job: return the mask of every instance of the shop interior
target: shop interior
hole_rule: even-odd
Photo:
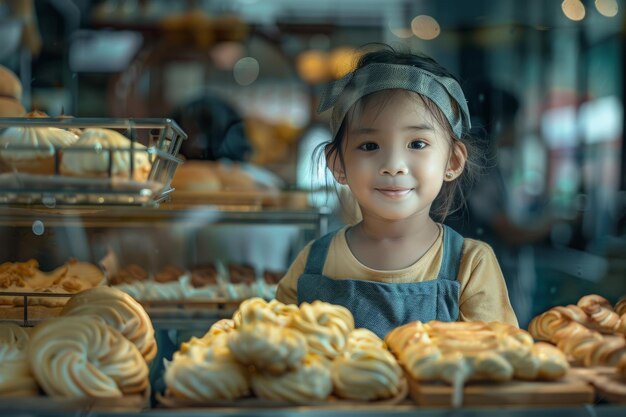
[[[183,342],[205,333],[211,320],[230,317],[234,301],[257,296],[272,300],[277,284],[301,250],[311,241],[359,219],[348,191],[336,182],[324,163],[323,146],[331,140],[330,111],[317,112],[324,86],[349,74],[363,54],[382,46],[433,57],[457,78],[466,95],[474,137],[481,150],[481,171],[455,210],[443,222],[464,236],[489,243],[497,257],[520,328],[528,329],[532,319],[556,306],[575,304],[585,295],[598,294],[614,304],[626,294],[626,152],[623,145],[624,129],[626,3],[620,0],[315,0],[0,0],[0,64],[14,74],[21,85],[20,112],[0,94],[0,133],[16,127],[111,128],[132,138],[130,179],[124,185],[112,180],[113,151],[108,154],[108,177],[92,183],[76,174],[69,185],[56,180],[68,153],[55,150],[54,175],[44,181],[14,176],[22,172],[0,151],[0,217],[0,275],[4,263],[36,263],[35,267],[50,274],[76,261],[96,265],[111,284],[127,286],[127,293],[142,298],[155,327],[160,351],[155,362],[171,359],[164,346],[177,351]],[[26,301],[12,318],[28,326],[48,317]],[[593,415],[623,415],[624,407],[596,396]],[[163,386],[162,367],[150,367],[153,394],[149,414],[159,404],[154,394]],[[147,177],[135,177],[145,147],[156,150],[148,156],[153,165]],[[563,414],[592,415],[587,407],[571,409],[564,399],[558,410]],[[130,289],[138,277],[164,285]],[[330,414],[359,414],[358,409],[325,409]],[[390,408],[385,411],[416,413],[414,407]],[[214,288],[195,286],[194,282],[213,282]],[[618,403],[626,404],[626,381]],[[320,413],[313,404],[301,413]],[[34,407],[36,415],[48,415],[46,409]],[[198,302],[216,296],[220,303]]]

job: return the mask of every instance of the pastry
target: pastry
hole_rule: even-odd
[[[227,348],[223,346],[209,347],[198,345],[189,345],[185,352],[176,352],[171,363],[167,364],[165,373],[166,395],[177,398],[199,401],[224,400],[235,400],[245,396],[249,393],[248,374],[246,368],[238,363]]]
[[[156,282],[163,283],[171,282],[176,281],[184,274],[184,271],[180,268],[176,266],[172,265],[168,265],[162,269],[157,273],[156,273],[154,278]]]
[[[582,297],[577,304],[590,318],[597,330],[603,333],[609,334],[613,334],[615,330],[620,324],[620,316],[614,311],[612,306],[608,300],[601,296],[593,294]]]
[[[129,179],[131,175],[131,148],[133,153],[132,179],[140,181],[146,181],[152,167],[147,149],[144,145],[137,143],[131,144],[131,140],[113,130],[96,128],[91,128],[83,131],[78,140],[71,146],[64,150],[60,169],[62,175],[86,177],[109,177],[109,171],[112,178]]]
[[[363,345],[359,347],[353,347],[334,359],[331,366],[331,375],[335,394],[342,398],[365,401],[385,399],[397,396],[401,392],[404,383],[402,370],[391,353],[380,347]]]
[[[265,300],[255,297],[243,301],[233,316],[234,323],[236,328],[239,328],[246,324],[250,324],[259,321],[266,323],[286,326],[291,319],[291,317],[280,314],[280,310],[276,308],[280,305],[278,304],[274,304],[274,308],[270,308],[270,305]]]
[[[354,329],[354,320],[352,315],[349,310],[342,306],[334,305],[320,301],[315,301],[310,304],[305,302],[301,304],[299,314],[293,316],[290,326],[295,329],[303,333],[307,339],[310,352],[332,359],[340,354],[346,347],[348,336]]]
[[[22,94],[22,85],[18,77],[10,70],[4,66],[0,65],[0,117],[22,117],[26,112],[24,108],[20,102]]]
[[[23,349],[26,345],[29,339],[29,334],[26,329],[17,325],[13,323],[8,322],[6,323],[0,323],[0,344],[15,345],[19,349]]]
[[[198,192],[213,192],[221,190],[221,182],[219,177],[216,172],[213,164],[202,161],[189,160],[191,161],[186,161],[177,168],[171,184],[174,189],[183,191]]]
[[[218,275],[216,266],[212,264],[204,266],[198,266],[194,267],[191,271],[191,283],[195,288],[202,287],[209,285],[218,285]]]
[[[137,281],[143,281],[148,278],[148,274],[146,270],[140,266],[135,264],[130,264],[117,271],[114,275],[109,278],[109,285],[131,284]]]
[[[6,165],[16,172],[46,175],[55,175],[55,149],[65,148],[79,140],[76,135],[66,130],[53,127],[17,127],[9,127],[0,134],[0,157]],[[35,111],[27,114],[26,117],[33,118],[47,118],[45,113]],[[17,149],[20,147],[25,147],[33,149]]]
[[[62,311],[62,316],[74,316],[95,315],[102,318],[107,324],[118,330],[129,340],[136,345],[146,362],[150,363],[156,355],[157,349],[152,322],[143,307],[126,293],[111,287],[98,287],[80,293],[71,298]]]
[[[30,365],[25,352],[15,343],[6,343],[0,340],[0,397],[14,398],[15,397],[29,397],[38,396],[39,390],[38,385],[30,369]]]
[[[369,330],[364,328],[359,328],[354,330],[349,334],[346,347],[346,350],[350,350],[358,348],[366,349],[370,348],[381,349],[386,349],[385,343],[379,338],[376,334]]]
[[[539,361],[538,379],[551,380],[555,380],[564,377],[570,367],[565,356],[559,349],[547,343],[537,342],[531,349],[534,356],[536,356]]]
[[[272,374],[258,373],[251,374],[251,386],[256,396],[263,399],[278,401],[286,401],[299,404],[326,400],[332,391],[332,381],[330,371],[326,366],[326,361],[314,354],[308,354],[304,359],[302,365],[298,369],[277,376]]]
[[[257,321],[253,323],[244,325],[229,334],[228,345],[234,357],[243,365],[251,365],[263,372],[278,374],[298,368],[307,352],[307,342],[304,336],[295,330]]]
[[[622,297],[614,306],[614,310],[618,315],[623,316],[626,312],[626,297]]]
[[[120,397],[125,395],[142,394],[149,386],[147,365],[142,356],[133,343],[129,342],[121,333],[109,326],[101,318],[86,315],[73,317],[64,317],[47,320],[35,328],[28,346],[28,357],[37,381],[48,396],[59,397]]]

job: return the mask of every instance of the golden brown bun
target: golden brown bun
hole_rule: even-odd
[[[189,191],[204,192],[219,191],[221,188],[221,183],[215,169],[215,164],[203,161],[187,161],[177,168],[175,175],[172,181],[172,187],[178,190]]]
[[[0,117],[23,117],[26,113],[25,109],[19,101],[15,99],[0,96]]]
[[[18,77],[10,70],[4,66],[0,65],[0,96],[6,98],[10,98],[15,99],[19,102],[21,98],[22,94],[22,85]]]

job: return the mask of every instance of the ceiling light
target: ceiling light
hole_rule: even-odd
[[[433,17],[426,15],[418,15],[412,20],[411,25],[412,32],[418,37],[425,40],[431,40],[437,37],[440,33],[440,28],[439,24]]]
[[[585,16],[585,8],[583,4],[578,0],[564,0],[562,4],[562,9],[566,17],[574,21],[578,21],[582,20]]]
[[[617,15],[618,11],[618,4],[616,0],[595,0],[595,5],[598,12],[604,16],[609,17],[613,17]]]

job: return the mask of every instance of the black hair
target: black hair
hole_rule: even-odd
[[[222,99],[214,95],[207,94],[190,101],[174,111],[172,117],[190,137],[181,146],[180,153],[188,159],[215,160],[225,158],[235,161],[243,161],[247,159],[252,149],[246,136],[242,118],[238,112]]]
[[[468,155],[465,164],[465,168],[459,177],[452,181],[445,181],[439,194],[431,206],[431,215],[442,223],[448,215],[460,209],[465,203],[465,192],[470,188],[481,168],[481,157],[478,146],[465,125],[460,139],[456,137],[447,119],[439,107],[426,96],[418,94],[419,99],[423,102],[432,115],[447,132],[452,147],[457,140],[465,145]],[[373,63],[380,63],[408,65],[423,69],[438,76],[456,79],[452,74],[430,57],[421,54],[398,52],[388,45],[383,45],[382,49],[375,50],[362,55],[355,67],[355,71]],[[387,100],[391,98],[390,92],[378,92],[364,96],[353,105],[342,122],[335,137],[329,142],[320,145],[316,153],[318,158],[326,156],[330,158],[338,158],[341,165],[345,169],[343,154],[343,144],[350,121],[356,109],[363,109],[374,95],[378,98],[383,97],[381,108]],[[461,111],[453,100],[453,107],[456,112]]]

